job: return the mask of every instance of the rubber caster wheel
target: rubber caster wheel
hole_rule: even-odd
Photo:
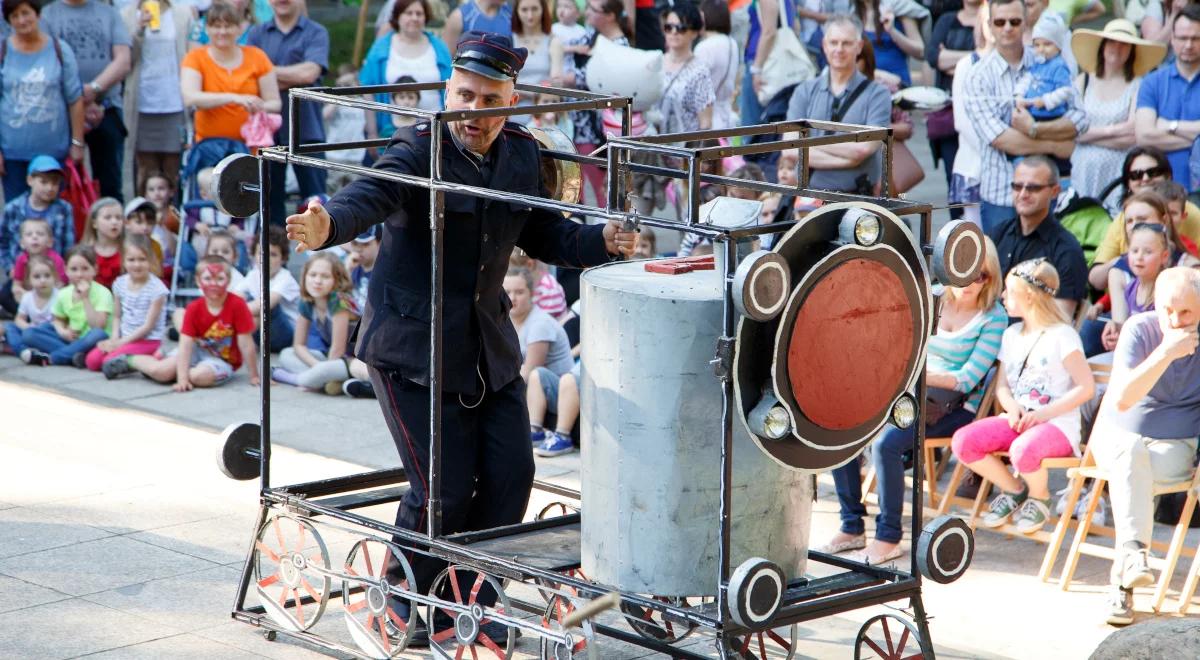
[[[773,660],[777,659],[790,660],[795,657],[798,637],[798,625],[791,625],[783,635],[777,630],[767,630],[720,640],[721,657],[730,660]]]
[[[926,657],[927,652],[926,645],[928,640],[923,640],[915,624],[902,617],[890,614],[883,614],[871,618],[861,627],[856,639],[855,650],[855,660],[921,660]]]
[[[273,630],[268,630],[263,632],[263,636],[267,641],[272,642],[276,641],[277,637],[277,632]]]
[[[485,657],[507,660],[512,657],[518,630],[505,624],[503,637],[495,632],[495,624],[499,623],[493,616],[512,616],[511,603],[499,580],[469,567],[451,564],[435,578],[428,595],[441,603],[427,605],[426,623],[430,628],[430,648],[434,657],[473,658]],[[490,590],[497,596],[492,606],[477,602],[483,590]]]
[[[344,568],[345,574],[352,577],[343,582],[344,619],[351,636],[364,654],[372,658],[392,659],[405,650],[412,639],[415,630],[409,623],[415,610],[412,602],[402,598],[407,593],[411,593],[415,580],[409,563],[397,546],[382,540],[368,537],[359,540],[349,551]],[[396,564],[403,579],[391,584],[388,579],[389,566]]]
[[[308,630],[320,619],[328,601],[331,587],[329,554],[324,542],[314,527],[308,520],[287,515],[277,515],[261,527],[255,542],[254,561],[255,590],[267,616],[285,630],[296,632]]]

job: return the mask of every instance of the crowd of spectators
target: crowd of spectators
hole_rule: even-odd
[[[311,390],[373,397],[364,365],[352,357],[352,336],[379,248],[378,231],[288,269],[289,244],[279,227],[296,193],[305,205],[344,184],[346,177],[306,166],[270,164],[269,222],[245,223],[221,215],[208,197],[213,165],[225,156],[287,141],[289,91],[335,79],[338,85],[443,82],[450,74],[450,51],[461,34],[474,30],[505,34],[530,53],[519,82],[588,90],[588,61],[601,36],[619,47],[662,51],[660,99],[632,121],[635,131],[686,132],[791,119],[825,120],[893,128],[898,147],[890,190],[904,193],[932,169],[917,162],[902,142],[924,136],[948,193],[949,214],[978,223],[990,237],[987,267],[976,284],[950,291],[929,357],[929,383],[959,393],[950,411],[927,429],[954,436],[954,456],[1000,488],[982,524],[1013,522],[1023,532],[1040,530],[1052,514],[1042,459],[1079,454],[1090,434],[1097,459],[1109,469],[1118,544],[1111,623],[1128,622],[1133,588],[1147,584],[1148,505],[1155,480],[1177,479],[1195,464],[1200,393],[1195,352],[1200,309],[1200,209],[1191,200],[1200,190],[1200,5],[1181,0],[1132,0],[1113,9],[1100,0],[1057,2],[1045,0],[678,0],[664,7],[651,0],[466,0],[449,10],[433,0],[387,0],[361,66],[330,72],[330,34],[301,0],[2,0],[4,40],[0,44],[0,166],[5,202],[0,228],[0,305],[6,317],[0,348],[34,365],[76,365],[116,378],[135,371],[181,390],[222,384],[244,363],[256,383],[258,350],[280,353],[271,379]],[[524,358],[532,442],[544,457],[574,451],[578,413],[578,325],[570,277],[516,254],[505,285]],[[890,432],[876,445],[881,511],[874,544],[866,544],[857,465],[837,470],[843,524],[829,551],[861,550],[870,562],[899,556],[903,453],[912,449],[913,433]],[[810,148],[811,188],[875,196],[884,190],[881,142],[855,142]],[[302,104],[297,134],[304,144],[386,137],[412,121],[385,113]],[[595,152],[619,122],[601,112],[575,111],[522,116],[521,124],[562,129],[581,152]],[[796,186],[799,152],[713,163],[713,173]],[[724,194],[763,201],[763,223],[802,217],[820,202],[808,196],[765,195],[703,182],[702,199]],[[892,100],[914,86],[940,89],[947,102],[906,114]],[[443,105],[441,91],[373,95],[376,101],[435,111]],[[639,204],[663,208],[683,192],[648,176]],[[711,251],[702,240],[662,246],[649,233],[640,256]],[[1001,415],[975,415],[993,362]],[[1087,360],[1111,360],[1114,378],[1103,399],[1096,393]],[[328,154],[339,163],[370,164],[379,152],[364,148]],[[603,172],[583,166],[591,198],[603,195]],[[265,303],[272,342],[260,349],[259,312]],[[199,289],[191,302],[172,296],[180,284]],[[258,291],[260,268],[269,270],[270,298]],[[552,99],[524,93],[521,105],[537,106]],[[256,263],[260,241],[268,243],[269,264]],[[1011,468],[994,455],[1008,450]]]

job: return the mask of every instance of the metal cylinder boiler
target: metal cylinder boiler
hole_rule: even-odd
[[[630,591],[666,596],[715,596],[718,567],[722,391],[710,364],[722,329],[723,309],[720,269],[670,275],[647,272],[643,262],[620,262],[589,270],[582,277],[583,318],[582,437],[582,568],[589,578]],[[811,475],[783,467],[758,449],[742,424],[735,419],[732,494],[732,566],[757,555],[777,563],[791,580],[804,573],[812,499]]]

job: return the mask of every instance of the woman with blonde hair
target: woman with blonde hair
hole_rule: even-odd
[[[925,426],[926,437],[947,437],[974,419],[982,398],[987,374],[996,359],[1008,317],[999,301],[1002,282],[996,247],[986,238],[986,252],[984,266],[976,281],[964,287],[947,287],[937,332],[929,342],[926,379],[929,388]],[[831,552],[864,549],[861,559],[875,565],[901,556],[905,454],[914,450],[915,428],[903,429],[887,426],[873,446],[872,454],[878,480],[880,513],[877,518],[875,540],[867,546],[863,521],[867,511],[861,501],[861,473],[856,460],[833,471],[841,512],[841,531],[821,550]]]
[[[1080,338],[1055,300],[1060,281],[1055,267],[1041,258],[1018,263],[1006,277],[1005,305],[1009,315],[1023,320],[1004,331],[999,354],[996,395],[1004,413],[968,424],[953,434],[952,449],[956,457],[973,471],[997,486],[1002,491],[992,502],[982,524],[993,529],[1009,522],[1010,518],[1020,532],[1030,535],[1040,530],[1050,518],[1047,470],[1041,467],[1043,459],[1079,455],[1081,440],[1079,406],[1091,399],[1095,386],[1092,373],[1086,362]],[[1013,474],[994,453],[1007,450],[1017,474]]]

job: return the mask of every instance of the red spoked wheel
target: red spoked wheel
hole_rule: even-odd
[[[351,636],[362,651],[371,658],[393,658],[403,651],[411,641],[414,629],[410,624],[414,610],[412,602],[402,597],[414,588],[415,581],[410,565],[399,547],[382,540],[368,537],[359,540],[350,550],[345,561],[344,573],[351,577],[343,581],[343,593],[344,617]],[[389,581],[389,567],[394,565],[398,568],[392,574],[403,576],[397,581]]]
[[[567,644],[542,637],[540,644],[540,660],[587,660],[593,657],[590,642],[594,641],[594,633],[591,621],[587,618],[581,623],[582,635],[577,637],[572,633]],[[575,588],[565,585],[559,585],[556,593],[549,594],[549,601],[542,620],[543,626],[549,629],[563,630],[562,621],[587,599],[580,598]]]
[[[543,520],[549,518],[565,516],[575,513],[579,513],[580,509],[574,505],[561,501],[555,501],[543,507],[535,517],[535,520]],[[543,600],[549,604],[554,596],[554,590],[560,585],[541,578],[535,578],[535,583],[546,588],[537,590]],[[579,567],[560,572],[564,575],[582,580],[588,579]]]
[[[722,638],[721,643],[724,658],[742,660],[760,660],[783,659],[789,660],[795,657],[797,643],[798,625],[788,626],[786,636],[777,630],[769,630],[728,638]]]
[[[543,520],[547,518],[565,516],[574,513],[579,513],[580,508],[562,501],[555,501],[543,507],[535,517],[535,520]]]
[[[441,601],[427,606],[426,622],[430,627],[430,647],[435,657],[449,657],[455,660],[489,658],[504,660],[511,658],[516,637],[516,629],[494,618],[497,615],[508,617],[513,610],[500,582],[491,576],[466,566],[452,565],[442,571],[434,581],[429,592],[430,597]],[[494,604],[485,604],[492,599],[494,593]]]
[[[687,637],[696,628],[695,624],[670,620],[662,611],[629,603],[623,600],[619,608],[634,631],[644,638],[669,644],[673,644]],[[697,598],[650,596],[653,600],[678,607],[692,607],[712,599],[697,597]]]
[[[323,541],[313,525],[308,520],[287,515],[277,515],[262,526],[255,541],[254,562],[255,589],[266,614],[277,624],[287,630],[297,632],[309,629],[319,620],[328,601],[331,586],[329,554]]]
[[[887,660],[923,660],[926,656],[926,640],[922,639],[921,634],[913,623],[901,617],[889,613],[872,617],[861,627],[856,639],[855,652],[856,660],[878,659]]]

